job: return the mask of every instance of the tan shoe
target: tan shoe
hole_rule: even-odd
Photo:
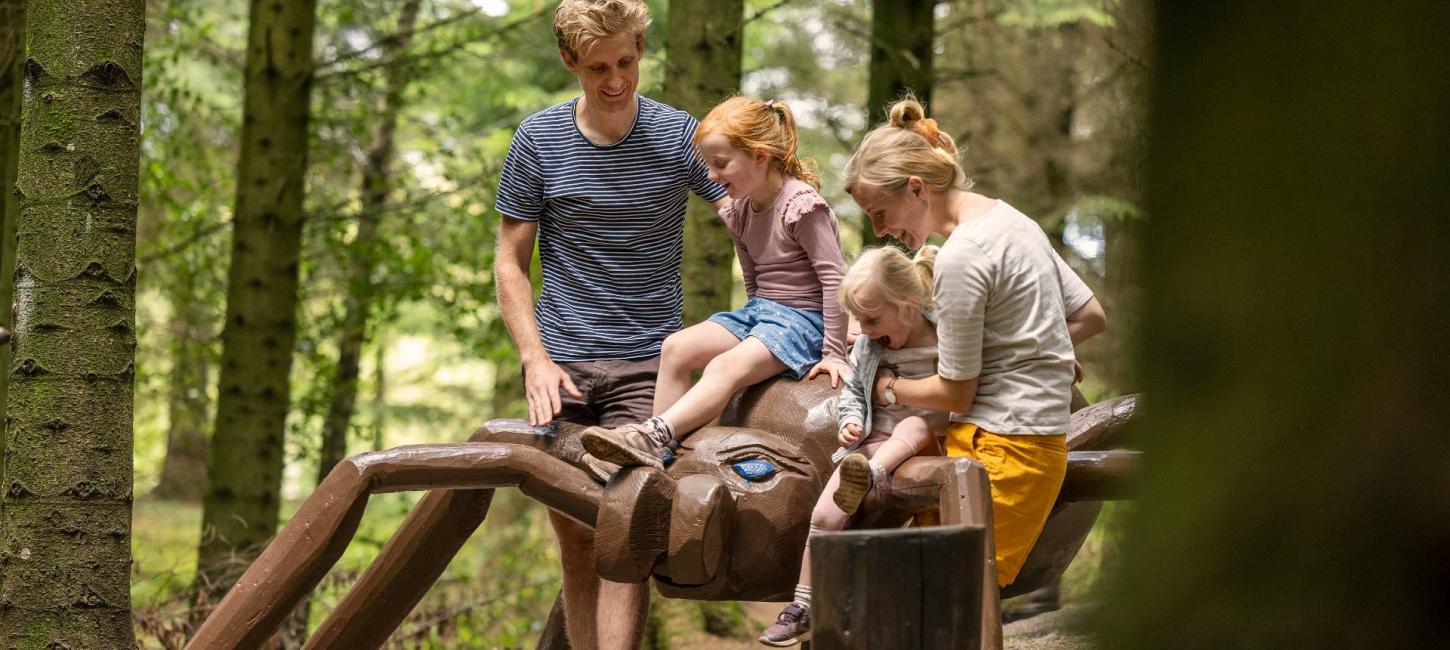
[[[615,463],[621,466],[636,466],[643,465],[663,469],[664,445],[657,443],[650,435],[650,431],[640,424],[629,424],[611,429],[597,426],[586,428],[581,434],[581,441],[585,449],[598,460]]]
[[[840,479],[836,490],[832,497],[835,504],[848,515],[855,513],[865,496],[872,488],[872,477],[869,461],[863,454],[855,453],[849,455],[840,463]]]
[[[585,453],[580,458],[580,462],[591,476],[599,483],[604,484],[621,468],[616,464],[600,460],[589,453]]]

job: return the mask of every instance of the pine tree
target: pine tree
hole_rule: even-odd
[[[0,646],[30,648],[131,648],[135,643],[130,617],[133,380],[135,352],[135,260],[144,1],[36,0],[29,5],[22,124],[17,184],[16,323],[7,412],[9,428],[0,540]]]
[[[209,452],[209,484],[205,499],[198,568],[202,586],[217,598],[275,531],[279,516],[286,418],[289,404],[289,379],[295,339],[299,260],[303,220],[303,197],[307,155],[315,0],[252,0],[245,72],[245,91],[231,265],[229,275],[216,422]]]
[[[873,127],[887,119],[886,111],[891,102],[910,93],[930,109],[933,79],[935,0],[873,0],[872,7],[868,103],[868,124]],[[861,232],[863,247],[879,243],[880,239],[875,236],[869,220],[863,216]]]
[[[379,223],[392,183],[391,166],[394,156],[396,132],[410,70],[406,66],[394,65],[387,69],[378,129],[372,147],[367,155],[362,180],[362,210],[359,216],[357,233],[349,252],[348,281],[345,298],[345,313],[339,334],[339,358],[328,411],[323,428],[323,442],[318,474],[319,483],[346,454],[347,433],[356,405],[361,356],[368,332],[372,303],[376,289],[372,276],[376,266],[377,248],[380,244]],[[408,50],[422,0],[408,0],[401,8],[396,39],[388,40],[382,50],[382,60],[389,60]]]
[[[8,331],[12,325],[12,313],[10,307],[13,295],[14,245],[19,204],[11,190],[15,185],[19,150],[20,106],[24,52],[24,24],[25,0],[0,0],[0,327]],[[10,347],[8,341],[0,344],[0,368],[8,369],[10,364]],[[0,408],[4,403],[4,397],[8,391],[8,372],[0,372]],[[0,437],[0,479],[2,479],[6,444],[4,437]]]
[[[740,85],[742,62],[743,0],[675,0],[670,3],[667,30],[667,56],[664,101],[699,118],[734,92]],[[692,198],[686,212],[686,240],[682,276],[685,289],[685,324],[704,321],[710,314],[730,309],[734,250],[729,235],[712,206]]]

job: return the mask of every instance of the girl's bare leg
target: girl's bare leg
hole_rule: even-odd
[[[705,321],[689,327],[667,337],[662,345],[659,372],[655,389],[652,414],[658,415],[668,409],[689,390],[693,372],[704,369],[711,360],[742,342],[729,331],[715,322]]]
[[[676,438],[682,437],[718,417],[723,411],[730,398],[741,389],[756,384],[784,371],[786,367],[755,337],[747,337],[729,350],[716,356],[707,364],[700,380],[659,416],[673,428]]]

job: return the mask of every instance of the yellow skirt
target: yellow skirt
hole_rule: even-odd
[[[1066,435],[1002,435],[982,430],[976,424],[952,423],[946,434],[947,456],[973,458],[984,465],[990,480],[993,506],[992,518],[999,586],[1006,586],[1015,579],[1050,514],[1063,481],[1067,465]]]

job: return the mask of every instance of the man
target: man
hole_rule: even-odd
[[[522,359],[530,423],[537,426],[559,420],[610,427],[650,418],[661,340],[680,327],[683,301],[679,270],[683,249],[684,213],[689,190],[718,205],[726,191],[708,180],[707,168],[690,142],[697,123],[690,115],[636,94],[649,12],[642,0],[564,0],[556,12],[554,29],[563,63],[579,80],[582,95],[528,117],[514,134],[500,183],[496,206],[502,214],[494,272],[499,306]],[[633,648],[640,644],[648,597],[647,584],[616,584],[596,577],[592,529],[550,511],[563,562],[565,619],[573,648]],[[537,305],[533,305],[529,269],[537,239],[544,284]]]

